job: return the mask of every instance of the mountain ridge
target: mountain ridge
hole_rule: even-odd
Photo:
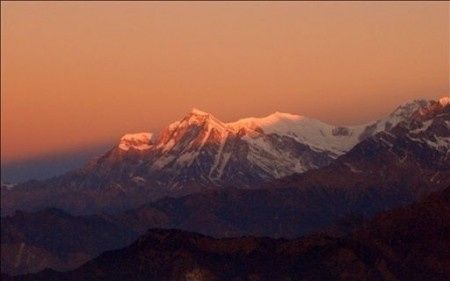
[[[82,169],[45,181],[35,182],[19,185],[2,193],[2,213],[22,208],[29,209],[50,206],[60,207],[84,213],[131,208],[165,196],[179,196],[208,189],[232,187],[247,188],[256,188],[270,184],[274,180],[292,177],[332,165],[341,157],[346,157],[348,152],[339,155],[327,149],[319,150],[295,132],[295,128],[309,136],[321,135],[322,140],[329,138],[340,140],[358,139],[355,146],[369,140],[363,149],[369,151],[376,147],[394,145],[389,141],[397,139],[400,146],[430,154],[447,155],[446,151],[450,146],[448,104],[440,101],[429,101],[423,100],[407,103],[400,106],[388,116],[366,126],[353,128],[327,126],[326,130],[315,122],[292,114],[275,113],[276,117],[282,121],[281,126],[274,126],[264,118],[243,119],[239,122],[223,123],[208,113],[195,111],[191,112],[182,119],[171,124],[157,136],[150,133],[126,135],[119,144],[100,157],[91,161]],[[386,157],[380,163],[391,160],[390,151],[386,150]],[[120,145],[127,145],[125,149],[120,149]],[[421,157],[410,158],[415,161]],[[358,178],[358,174],[349,176]],[[328,146],[334,141],[327,141]],[[439,111],[441,115],[433,114]],[[351,166],[357,172],[357,167]],[[350,168],[340,167],[344,170]],[[139,149],[133,149],[137,145]],[[397,162],[402,160],[395,158]]]
[[[107,252],[75,269],[67,272],[60,272],[48,269],[36,274],[30,274],[13,277],[3,275],[2,280],[59,280],[236,280],[437,280],[448,280],[450,273],[447,265],[450,258],[447,250],[450,242],[448,234],[450,211],[450,186],[447,189],[429,196],[420,202],[383,213],[358,227],[347,235],[339,237],[321,233],[291,240],[249,236],[236,238],[226,238],[218,239],[196,233],[170,229],[150,229],[131,245],[121,249]]]

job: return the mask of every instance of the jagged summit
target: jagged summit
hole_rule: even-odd
[[[147,150],[151,148],[152,144],[151,142],[153,134],[149,132],[140,132],[142,133],[125,134],[120,140],[119,146],[118,147],[122,150],[127,151],[131,149],[140,150]]]
[[[407,102],[399,106],[398,106],[396,110],[389,115],[392,116],[398,116],[402,115],[407,116],[411,116],[415,111],[429,107],[430,105],[433,101],[431,100],[422,99],[418,99],[413,101]]]
[[[77,193],[82,190],[89,194],[94,190],[100,192],[105,200],[117,203],[116,208],[140,205],[149,193],[155,196],[165,196],[169,194],[187,194],[203,188],[251,187],[259,187],[272,180],[329,166],[337,161],[356,155],[355,162],[347,168],[356,173],[362,170],[358,161],[367,157],[377,157],[379,148],[385,150],[392,165],[408,166],[417,159],[406,160],[407,153],[398,158],[390,158],[393,154],[408,150],[420,155],[428,155],[423,163],[433,162],[438,160],[447,161],[450,144],[450,123],[448,106],[440,106],[448,103],[448,98],[434,101],[417,101],[403,105],[391,114],[377,121],[354,127],[336,127],[317,120],[297,115],[277,112],[263,118],[247,118],[230,123],[224,123],[209,114],[189,114],[165,128],[157,137],[148,132],[124,135],[119,144],[78,171],[74,171],[48,181],[50,191],[42,195],[44,199],[36,201],[36,206],[55,198],[61,199],[59,191],[62,186],[72,197],[72,190]],[[91,201],[87,201],[82,197],[76,197],[77,201],[73,203],[82,209],[88,208]],[[35,197],[33,193],[28,197],[19,197],[24,206],[28,207]],[[437,174],[432,177],[436,182],[445,177]],[[10,209],[17,205],[15,196]],[[15,188],[6,192],[16,194]],[[373,177],[369,173],[363,176]],[[127,199],[129,194],[134,195]]]
[[[323,149],[339,153],[347,150],[353,146],[358,140],[359,135],[363,133],[364,129],[371,126],[374,133],[396,125],[403,120],[410,118],[416,111],[425,110],[432,105],[440,104],[442,106],[447,106],[450,102],[449,96],[434,100],[419,99],[405,103],[399,106],[390,114],[384,118],[374,122],[362,125],[350,127],[331,126],[318,120],[299,115],[277,111],[264,117],[253,117],[243,118],[233,122],[226,123],[221,121],[208,112],[193,107],[181,120],[172,123],[159,135],[170,134],[174,131],[187,128],[191,126],[202,126],[207,130],[214,129],[221,132],[222,136],[226,133],[236,133],[243,129],[247,131],[261,130],[266,134],[275,134],[293,137],[298,140],[314,146],[318,149]],[[128,150],[133,147],[140,150],[151,148],[151,139],[155,136],[150,133],[138,133],[136,134],[128,134],[122,137],[120,144],[120,148],[124,150]],[[337,131],[345,131],[345,134],[336,134]],[[341,138],[344,136],[348,137],[345,139]]]
[[[414,113],[419,112],[425,112],[438,105],[445,107],[446,106],[450,103],[450,97],[446,96],[445,96],[436,100],[422,99],[417,99],[413,101],[407,102],[397,107],[397,109],[388,116],[396,116],[411,117]]]
[[[226,130],[225,124],[210,113],[199,110],[200,109],[193,108],[184,118],[169,125],[167,129],[170,131],[176,130],[185,129],[192,126],[199,127],[203,127],[206,129],[215,128],[218,130]]]
[[[251,117],[228,123],[223,122],[207,112],[194,108],[181,119],[169,125],[156,137],[151,133],[128,134],[122,137],[119,145],[123,158],[138,164],[122,169],[120,162],[122,158],[108,160],[116,165],[119,173],[129,173],[117,177],[126,178],[129,174],[147,181],[156,181],[170,187],[182,186],[189,182],[206,185],[215,184],[230,184],[249,185],[255,182],[282,177],[327,165],[365,139],[384,131],[388,131],[402,123],[410,123],[414,119],[414,129],[423,130],[416,124],[436,110],[441,110],[443,104],[448,104],[448,96],[437,100],[417,100],[403,104],[385,118],[367,124],[356,126],[333,126],[312,118],[278,111],[264,117]],[[447,144],[446,134],[440,134],[427,143],[440,147]],[[445,131],[447,122],[440,122],[429,128],[439,127],[441,131]],[[134,153],[122,153],[129,151],[141,151],[133,161]],[[110,167],[99,163],[99,169]],[[106,170],[99,174],[110,174],[110,170]],[[236,177],[236,173],[243,176]],[[426,123],[423,128],[430,124]]]

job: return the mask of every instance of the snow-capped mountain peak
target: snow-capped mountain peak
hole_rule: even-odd
[[[398,169],[408,168],[407,173],[395,178],[403,184],[412,171],[419,177],[433,173],[431,181],[437,183],[447,177],[432,165],[438,162],[448,167],[450,144],[450,112],[448,97],[434,101],[416,101],[402,105],[391,114],[377,121],[363,125],[351,127],[329,125],[318,120],[299,115],[277,112],[261,118],[251,117],[228,123],[222,122],[209,113],[195,110],[187,113],[184,117],[165,128],[158,136],[148,133],[127,134],[121,138],[119,145],[93,160],[81,169],[47,181],[49,188],[37,188],[49,202],[56,198],[60,201],[61,187],[69,194],[80,194],[73,203],[85,210],[94,202],[102,206],[104,202],[115,202],[115,206],[121,208],[142,203],[146,196],[164,196],[172,194],[185,194],[208,188],[247,187],[260,187],[275,179],[327,166],[334,166],[332,174],[333,181],[346,183],[346,177],[358,176],[353,187],[359,188],[359,182],[365,182],[367,177],[373,179],[384,178],[392,167],[394,175]],[[369,167],[379,167],[382,161],[389,161],[387,168],[380,173],[372,173]],[[45,200],[35,200],[35,192],[29,194],[22,204],[26,207],[32,202]],[[14,193],[23,186],[9,190],[2,184],[2,194]],[[320,182],[323,174],[318,173],[311,180]],[[425,170],[421,171],[422,164],[428,165]],[[371,183],[370,188],[378,186]],[[413,181],[420,185],[422,181]]]
[[[415,100],[411,102],[408,102],[404,104],[399,106],[396,110],[389,115],[389,117],[397,117],[406,118],[410,117],[416,112],[419,110],[425,109],[425,108],[429,107],[432,101],[423,99],[419,100]]]
[[[381,131],[390,129],[402,122],[411,120],[415,115],[423,115],[431,107],[433,103],[436,104],[436,101],[430,100],[420,99],[409,102],[407,102],[397,107],[392,113],[387,116],[376,121],[371,124],[367,124],[366,131],[362,134],[367,134],[372,135]]]
[[[349,149],[357,143],[360,129],[357,127],[336,127],[322,122],[318,120],[298,115],[287,113],[276,112],[268,116],[260,118],[245,118],[232,123],[228,123],[228,126],[235,128],[243,128],[260,129],[266,134],[274,134],[292,138],[301,143],[305,144],[318,151],[327,151],[337,155],[341,154]]]
[[[153,134],[148,132],[143,132],[141,133],[125,134],[120,140],[119,146],[118,147],[122,150],[127,151],[131,149],[138,150],[147,150],[151,148],[152,147],[152,143],[151,142]]]
[[[281,126],[284,124],[291,122],[298,121],[304,118],[303,116],[287,113],[276,112],[272,114],[265,117],[259,117],[261,118],[254,117],[244,118],[239,120],[235,122],[231,122],[227,124],[229,127],[237,130],[243,128],[249,128],[253,129],[255,128],[266,129],[265,133],[269,133],[274,130],[274,127]]]
[[[166,127],[157,137],[150,133],[128,134],[122,137],[119,146],[119,154],[108,154],[99,161],[109,161],[107,166],[101,163],[97,167],[104,170],[100,174],[112,174],[111,167],[117,167],[118,178],[139,177],[149,182],[158,182],[167,187],[177,188],[190,183],[209,185],[213,183],[219,185],[229,184],[250,185],[255,182],[282,177],[295,173],[299,173],[326,165],[353,148],[358,143],[383,131],[389,132],[399,124],[417,133],[410,136],[416,139],[430,140],[438,147],[446,147],[447,141],[448,120],[438,121],[432,124],[420,121],[432,117],[434,113],[443,109],[441,105],[448,105],[448,98],[443,98],[438,101],[417,100],[400,106],[388,116],[377,121],[357,126],[333,126],[312,118],[289,113],[277,112],[264,117],[250,117],[227,123],[223,122],[210,113],[194,108],[182,118]],[[132,164],[124,168],[122,164],[116,162],[125,160]],[[433,138],[428,137],[428,132],[441,132]]]
[[[199,110],[194,108],[182,119],[178,121],[171,124],[168,129],[180,131],[182,129],[193,126],[196,127],[201,127],[206,130],[209,130],[213,128],[220,131],[227,130],[226,125],[210,113]]]

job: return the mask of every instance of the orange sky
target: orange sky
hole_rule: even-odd
[[[127,2],[1,2],[1,146],[3,163],[10,161],[115,141],[124,133],[136,131],[156,131],[170,122],[180,119],[192,106],[211,112],[224,121],[231,121],[241,117],[266,115],[276,110],[306,115],[334,124],[357,124],[383,116],[400,103],[419,97],[436,98],[449,93],[449,2],[385,2],[375,3],[353,2],[287,2],[283,3],[263,2],[167,2]]]

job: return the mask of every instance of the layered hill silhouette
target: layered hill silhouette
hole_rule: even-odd
[[[152,229],[129,246],[119,250],[109,251],[90,261],[73,271],[61,272],[46,270],[37,274],[18,276],[14,278],[4,275],[2,280],[174,280],[448,280],[450,273],[449,269],[450,255],[448,251],[450,244],[450,187],[441,192],[436,193],[421,202],[384,213],[343,237],[333,237],[322,233],[293,240],[251,237],[217,239],[199,234],[178,230],[170,230]]]

